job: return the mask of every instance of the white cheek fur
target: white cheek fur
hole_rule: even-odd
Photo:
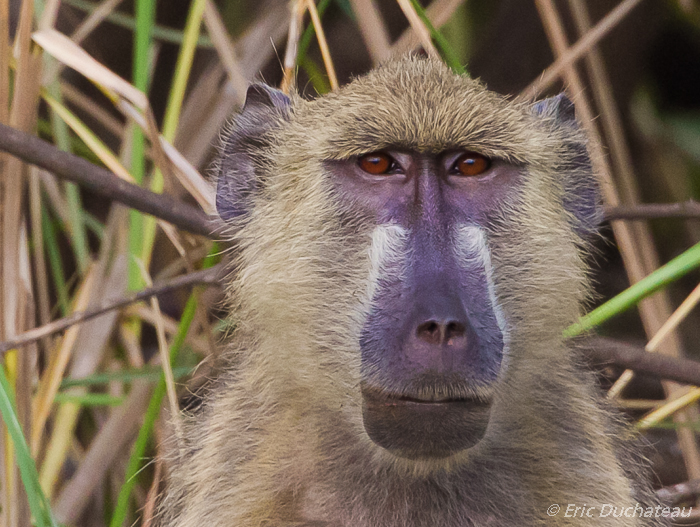
[[[466,269],[482,269],[486,278],[489,297],[499,328],[502,333],[504,341],[504,359],[506,358],[509,347],[509,332],[505,316],[496,295],[491,258],[486,234],[483,229],[475,225],[465,224],[456,226],[454,244],[458,263]]]
[[[398,224],[383,224],[376,227],[371,234],[371,241],[368,251],[369,270],[363,313],[360,318],[366,317],[366,311],[374,298],[381,278],[390,274],[403,280],[409,251],[407,246],[411,232]],[[504,359],[506,359],[509,346],[509,331],[504,313],[497,298],[493,276],[493,270],[487,238],[485,231],[478,226],[469,224],[455,226],[454,235],[454,252],[458,263],[464,270],[477,270],[485,274],[489,298],[499,328],[503,335],[504,343]]]
[[[370,266],[366,296],[369,303],[373,300],[380,277],[389,272],[401,275],[405,274],[404,272],[406,257],[406,245],[409,238],[409,231],[396,224],[384,224],[376,226],[371,235],[371,243],[368,252]]]

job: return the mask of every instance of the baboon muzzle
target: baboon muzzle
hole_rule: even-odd
[[[422,400],[404,396],[391,395],[365,385],[362,390],[363,400],[363,421],[366,432],[375,443],[398,456],[411,459],[440,458],[447,457],[477,444],[484,436],[489,420],[491,403],[474,398],[434,400]]]
[[[478,290],[472,286],[471,303],[481,302],[479,313],[470,312],[463,289],[452,286],[455,282],[442,277],[421,278],[421,285],[403,292],[404,310],[394,310],[394,328],[400,328],[400,333],[375,327],[378,333],[387,336],[380,342],[366,337],[362,342],[364,359],[376,358],[373,365],[367,359],[363,386],[363,420],[366,432],[375,443],[399,456],[412,459],[446,457],[473,446],[484,437],[489,420],[491,404],[490,389],[498,376],[503,348],[503,338],[495,322],[495,316],[485,317],[486,299],[473,293]],[[380,317],[385,323],[389,318]]]

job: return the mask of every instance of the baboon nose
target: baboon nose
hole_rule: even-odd
[[[406,344],[404,351],[414,364],[421,365],[423,368],[445,373],[451,371],[457,364],[462,364],[467,357],[470,346],[471,334],[466,312],[457,299],[443,296],[429,298],[414,315],[412,335]]]
[[[417,298],[417,304],[413,316],[413,333],[416,343],[424,349],[450,349],[454,352],[468,348],[469,323],[467,313],[462,303],[456,294],[446,288],[435,287],[430,290],[423,290]]]
[[[406,337],[402,349],[406,357],[414,367],[444,373],[448,373],[470,361],[470,354],[476,342],[474,332],[466,308],[456,292],[446,284],[425,280],[421,288],[415,291],[412,300],[413,307],[406,329]]]
[[[416,335],[418,339],[428,344],[438,346],[461,347],[465,347],[467,343],[467,330],[465,324],[456,320],[443,320],[431,319],[418,325],[416,329]]]

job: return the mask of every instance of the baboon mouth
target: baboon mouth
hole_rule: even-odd
[[[423,399],[407,396],[388,396],[385,404],[389,405],[394,404],[411,403],[423,405],[437,405],[460,404],[475,404],[473,405],[489,404],[489,403],[481,401],[475,398],[455,398],[433,399]]]
[[[362,390],[363,400],[363,420],[366,431],[373,442],[398,456],[413,459],[447,457],[473,446],[481,440],[485,433],[490,414],[491,401],[471,397],[426,399],[403,395],[394,395],[365,385]]]

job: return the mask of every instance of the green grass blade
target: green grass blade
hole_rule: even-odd
[[[114,173],[123,179],[129,181],[132,177],[121,163],[117,157],[97,135],[76,115],[58,100],[47,93],[42,93],[43,97],[45,101],[52,110],[52,115],[59,117],[56,121],[61,122],[64,127],[68,126],[92,152],[93,156],[97,157],[101,163]]]
[[[85,144],[79,137],[73,136],[71,134],[71,151],[77,155],[84,158],[94,164],[101,166],[103,166],[102,162],[99,159]],[[44,119],[38,119],[37,124],[38,136],[50,142],[54,142],[52,128],[49,122]]]
[[[73,403],[82,406],[120,406],[124,401],[126,397],[118,397],[107,394],[93,393],[82,394],[62,393],[60,392],[55,395],[54,400],[57,403]]]
[[[315,30],[313,24],[309,24],[303,34],[298,44],[297,57],[297,65],[301,66],[303,62],[309,47],[315,35]],[[320,20],[332,0],[321,0],[317,6],[317,10]]]
[[[155,14],[155,0],[136,0],[136,30],[134,36],[133,85],[144,93],[148,93],[149,73],[149,52],[151,41],[151,30],[154,24]],[[137,259],[141,258],[143,250],[143,227],[144,219],[141,213],[130,210],[129,249],[130,254],[128,274],[128,282],[130,290],[137,290],[144,286],[140,268]],[[131,173],[140,185],[144,180],[146,167],[145,158],[145,136],[139,127],[134,127],[134,133],[132,145],[132,162]]]
[[[166,393],[165,376],[162,373],[152,396],[142,425],[131,453],[125,477],[125,482],[120,491],[115,509],[109,527],[121,527],[126,518],[130,496],[136,481],[136,477],[141,467],[146,448],[156,420],[159,415],[162,401]],[[176,333],[170,346],[170,358],[171,364],[175,363],[195,316],[198,299],[198,293],[196,289],[190,296],[186,304]],[[214,243],[210,252],[203,261],[202,268],[210,268],[220,260],[220,249],[218,244]]]
[[[199,35],[204,11],[207,0],[192,0],[185,28],[183,41],[180,50],[172,83],[163,123],[162,136],[171,143],[174,142],[186,89],[197,45],[197,39]],[[145,217],[143,221],[143,242],[141,258],[147,265],[150,261],[156,232],[156,223],[155,218]],[[161,194],[164,185],[163,176],[160,170],[155,170],[151,184],[151,191]]]
[[[87,228],[101,241],[103,240],[105,227],[99,220],[92,215],[86,212],[84,216],[84,221]]]
[[[68,291],[65,279],[65,275],[55,228],[48,211],[45,207],[42,207],[41,216],[43,237],[49,261],[49,266],[51,274],[56,290],[59,307],[63,316],[67,316],[70,310],[69,305],[70,304]]]
[[[144,418],[143,424],[140,430],[131,453],[125,476],[125,483],[121,487],[116,506],[109,527],[121,527],[126,519],[131,494],[136,482],[136,477],[141,468],[145,452],[156,421],[160,412],[162,401],[166,393],[165,379],[162,374],[152,396]],[[184,341],[195,315],[197,304],[197,294],[193,293],[189,298],[182,315],[178,329],[170,348],[170,355],[171,363],[175,361]]]
[[[153,38],[162,42],[180,45],[183,40],[183,32],[179,30],[157,25],[153,25],[151,33]],[[114,11],[107,16],[106,21],[118,26],[134,31],[136,27],[136,23],[134,17],[121,12]],[[97,3],[84,0],[64,0],[61,2],[84,12],[92,13],[98,7]],[[208,48],[213,49],[214,45],[210,38],[206,35],[200,35],[197,41],[197,46],[201,48]]]
[[[83,207],[79,188],[75,183],[65,182],[64,186],[70,223],[68,231],[80,274],[85,275],[91,259],[87,239],[87,235],[83,217]],[[52,107],[50,119],[55,144],[61,150],[72,153],[72,143],[68,129],[64,120],[60,118]],[[62,99],[58,82],[52,82],[46,90],[52,95],[52,99],[58,103]],[[46,60],[55,60],[46,56]]]
[[[162,367],[158,366],[146,366],[142,368],[95,374],[80,378],[68,378],[63,380],[60,386],[62,390],[72,387],[79,386],[88,386],[103,385],[112,382],[117,382],[128,383],[137,380],[148,380],[157,381],[160,377],[162,373]],[[186,366],[172,368],[175,379],[179,379],[193,372],[194,368]]]
[[[305,70],[315,90],[319,94],[325,94],[332,90],[325,74],[312,59],[305,55],[299,63],[301,67]]]
[[[174,141],[183,101],[197,45],[197,39],[200,33],[202,18],[207,0],[192,0],[184,32],[184,36],[177,63],[163,123],[162,133],[165,139],[172,143]]]
[[[636,305],[639,301],[685,275],[695,269],[700,267],[700,242],[624,291],[584,316],[564,331],[564,336],[567,338],[576,336],[597,326],[617,315]]]
[[[355,20],[356,18],[349,0],[335,0],[335,4],[342,10],[344,14],[352,20]]]
[[[457,61],[461,64],[467,64],[472,54],[474,43],[474,30],[481,27],[480,23],[475,19],[478,15],[474,14],[466,2],[460,5],[454,12],[448,21],[440,28],[440,32],[450,44],[451,48],[457,55]]]
[[[54,518],[47,500],[39,484],[39,479],[35,463],[31,455],[19,422],[17,415],[13,391],[7,378],[3,367],[0,365],[0,413],[11,438],[13,444],[22,481],[26,491],[31,512],[38,527],[59,527]]]
[[[432,38],[439,50],[446,64],[457,74],[467,74],[466,70],[461,63],[457,54],[447,40],[432,23],[427,16],[424,9],[417,0],[410,0],[412,5],[423,22],[430,32]]]

